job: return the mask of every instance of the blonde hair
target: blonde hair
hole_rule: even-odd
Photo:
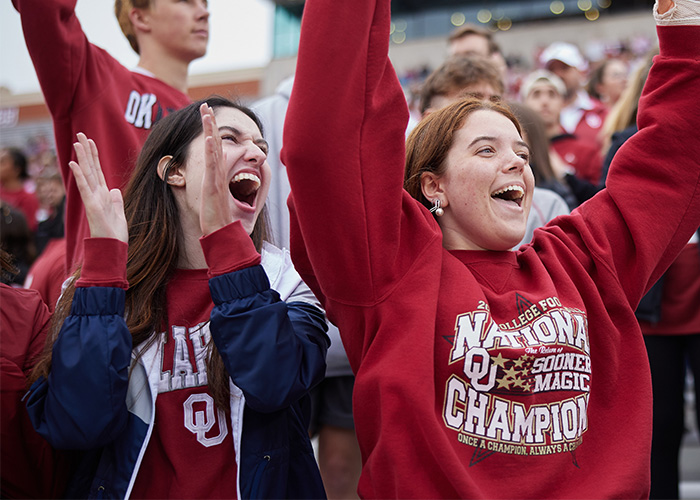
[[[145,9],[150,8],[151,0],[115,0],[115,15],[122,31],[134,51],[140,55],[140,51],[133,27],[129,15],[132,8],[138,8]]]
[[[631,77],[627,86],[616,103],[615,103],[606,117],[600,132],[603,144],[602,151],[605,156],[611,145],[612,135],[616,132],[620,131],[636,123],[637,113],[639,100],[653,61],[653,57],[659,53],[658,47],[649,52],[642,63],[638,67]]]

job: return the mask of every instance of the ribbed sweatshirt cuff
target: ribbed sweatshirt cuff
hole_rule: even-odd
[[[120,240],[111,238],[85,238],[84,243],[84,252],[83,265],[80,277],[76,283],[76,287],[87,287],[96,286],[128,289],[128,282],[126,276],[126,268],[128,245]]]
[[[200,238],[200,242],[208,267],[208,273],[210,277],[218,276],[245,268],[260,264],[261,258],[251,239],[239,221],[235,221],[214,232]]]
[[[700,60],[700,27],[696,26],[657,26],[657,33],[659,41],[660,55],[664,57],[695,60]]]

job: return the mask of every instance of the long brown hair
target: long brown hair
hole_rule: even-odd
[[[159,334],[167,324],[166,288],[176,269],[180,253],[179,243],[182,233],[179,211],[170,185],[164,181],[173,167],[185,165],[191,142],[202,132],[199,106],[205,102],[214,109],[225,107],[238,109],[254,121],[262,134],[264,130],[259,119],[250,109],[222,97],[214,96],[194,103],[163,118],[152,129],[139,155],[130,180],[124,191],[124,208],[129,232],[128,253],[126,274],[129,285],[125,297],[126,323],[132,336],[132,346],[138,346],[147,341],[146,347],[158,340]],[[224,408],[228,407],[229,385],[222,359],[211,340],[207,360],[207,372],[209,388],[218,406]],[[79,268],[71,283],[64,292],[55,310],[47,346],[52,346],[65,319],[69,313],[75,290],[74,284],[80,273]],[[251,233],[251,238],[259,252],[267,235],[267,209],[265,205]],[[37,367],[31,380],[48,375],[51,364],[51,351],[49,347]],[[169,155],[173,157],[160,178],[157,172],[157,166],[161,158]]]
[[[502,103],[490,101],[483,101],[472,97],[468,97],[447,106],[425,117],[409,135],[406,145],[406,157],[404,183],[404,187],[409,194],[428,208],[432,206],[431,202],[424,197],[421,187],[421,177],[424,172],[431,172],[439,176],[444,175],[446,168],[446,159],[454,141],[454,135],[464,124],[467,118],[474,112],[480,110],[490,110],[500,113],[512,121],[520,135],[522,135],[521,127],[513,113]]]

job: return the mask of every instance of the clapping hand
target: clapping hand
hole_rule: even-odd
[[[73,173],[82,199],[89,225],[91,238],[115,238],[128,244],[128,229],[124,212],[124,205],[120,189],[109,189],[107,185],[100,165],[97,147],[93,141],[89,139],[82,133],[77,133],[78,142],[74,143],[74,147],[78,162],[70,161],[69,165]]]
[[[233,222],[232,209],[232,200],[225,171],[225,158],[222,147],[222,140],[217,126],[213,109],[204,102],[200,108],[200,112],[205,140],[205,167],[202,184],[202,191],[200,211],[200,223],[202,234],[207,235]]]

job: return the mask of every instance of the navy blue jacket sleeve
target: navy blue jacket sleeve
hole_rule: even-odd
[[[125,291],[121,288],[103,287],[76,288],[70,315],[66,318],[53,348],[51,371],[47,379],[42,378],[33,384],[26,404],[33,426],[56,449],[90,449],[102,446],[114,440],[123,431],[128,419],[126,400],[129,367],[132,348],[132,338],[124,320]]]
[[[211,314],[211,329],[212,337],[222,357],[227,370],[234,383],[243,391],[248,405],[258,412],[273,412],[287,407],[305,395],[315,385],[323,379],[325,372],[325,355],[330,342],[325,334],[327,327],[323,312],[315,306],[302,302],[285,302],[280,300],[279,294],[270,288],[269,280],[262,266],[257,265],[210,279],[210,290],[215,306]]]

